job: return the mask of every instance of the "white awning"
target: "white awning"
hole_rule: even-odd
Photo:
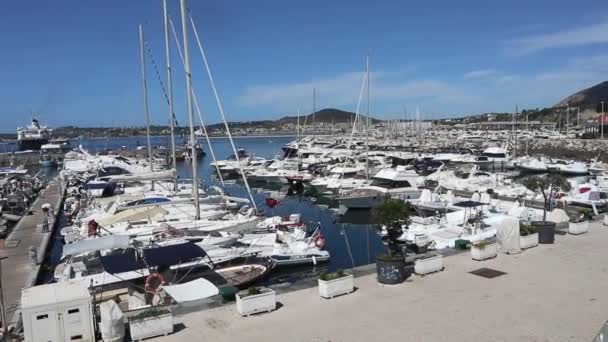
[[[101,250],[110,249],[125,248],[129,247],[129,235],[106,235],[106,236],[90,239],[81,240],[73,243],[67,244],[63,246],[63,257]]]
[[[214,284],[203,278],[199,278],[189,282],[175,285],[165,285],[161,288],[178,303],[185,303],[204,299],[215,296],[219,293],[219,289]]]
[[[104,177],[116,182],[141,181],[151,181],[174,180],[176,177],[176,169],[171,169],[171,170],[155,172],[142,173],[138,174],[118,175]]]

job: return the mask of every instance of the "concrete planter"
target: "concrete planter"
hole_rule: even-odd
[[[496,257],[497,255],[497,244],[495,243],[491,243],[482,247],[473,245],[471,247],[471,253],[472,259],[480,261]]]
[[[589,221],[583,221],[585,222],[573,223],[571,222],[568,229],[568,233],[574,235],[579,235],[585,233],[589,230]]]
[[[520,248],[522,249],[526,249],[530,248],[535,247],[539,244],[539,237],[538,233],[535,233],[524,236],[520,236]]]
[[[440,271],[443,270],[443,256],[438,254],[430,257],[418,259],[415,261],[414,270],[416,274],[420,274],[422,275]]]
[[[252,314],[263,312],[270,312],[276,309],[276,296],[275,291],[267,288],[260,288],[261,294],[249,295],[247,291],[241,291],[236,294],[236,304],[238,313],[244,316],[248,316]]]
[[[167,335],[173,332],[173,314],[170,312],[155,316],[147,317],[143,319],[129,319],[129,323],[131,338],[134,341],[139,341],[147,338],[164,335]]]
[[[340,278],[326,281],[318,279],[318,285],[319,293],[321,297],[330,299],[337,296],[354,292],[354,275],[346,275]]]

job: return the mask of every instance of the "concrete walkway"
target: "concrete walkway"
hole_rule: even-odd
[[[594,222],[589,233],[577,236],[569,235],[556,237],[556,244],[539,246],[516,255],[500,255],[494,259],[482,262],[472,261],[468,252],[444,259],[445,271],[417,278],[397,286],[380,286],[375,279],[375,274],[355,279],[358,290],[352,294],[328,300],[319,298],[316,287],[279,295],[280,308],[275,312],[240,318],[233,305],[191,313],[175,319],[186,327],[171,335],[156,339],[165,341],[203,340],[214,341],[424,341],[591,341],[608,316],[608,228]],[[467,273],[481,267],[488,267],[508,273],[492,280]]]
[[[42,191],[31,207],[33,214],[24,217],[20,220],[6,239],[4,248],[0,249],[0,257],[7,257],[2,263],[1,277],[8,325],[18,323],[20,310],[21,289],[34,286],[40,269],[40,265],[34,265],[30,256],[30,247],[34,246],[38,251],[38,260],[42,263],[52,232],[36,232],[36,226],[42,224],[43,218],[42,204],[48,203],[52,204],[56,215],[60,208],[62,197],[60,190],[59,180],[55,179],[49,183],[48,187]],[[11,243],[17,245],[12,248]]]

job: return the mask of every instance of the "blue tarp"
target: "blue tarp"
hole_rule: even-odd
[[[190,262],[203,257],[206,255],[205,251],[195,244],[190,242],[167,246],[150,248],[143,249],[143,260],[141,257],[142,251],[137,251],[133,249],[125,249],[122,253],[118,253],[101,257],[101,261],[105,269],[108,273],[113,274],[161,266],[172,266],[177,264]]]

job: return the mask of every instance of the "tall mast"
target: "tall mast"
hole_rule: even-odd
[[[168,101],[168,105],[170,128],[171,141],[172,161],[172,166],[175,171],[176,169],[176,153],[175,148],[174,125],[173,95],[172,80],[172,76],[170,54],[170,43],[169,28],[168,19],[167,0],[163,0],[164,31],[165,37],[166,62],[167,74]],[[177,190],[177,177],[174,184],[174,190]]]
[[[142,79],[142,83],[144,96],[143,95],[144,103],[144,110],[146,121],[147,131],[147,145],[149,161],[149,166],[150,172],[153,172],[153,162],[151,145],[150,136],[150,122],[148,102],[148,95],[146,75],[145,59],[144,48],[144,34],[143,27],[140,23],[139,27],[140,49],[140,58]],[[152,189],[154,189],[154,182],[152,182]]]
[[[567,107],[566,122],[566,137],[568,137],[569,133],[569,111],[570,113],[569,103],[567,103]]]
[[[313,107],[312,120],[313,136],[314,138],[316,130],[315,126],[315,122],[316,106],[316,88],[313,88]]]
[[[198,31],[194,22],[192,16],[189,17],[194,33],[195,39],[201,55],[210,83],[223,123],[234,154],[238,159],[238,152],[234,143],[225,114],[221,101],[212,76],[210,68],[208,63],[200,40],[198,35]],[[239,161],[238,166],[244,183],[250,199],[250,202],[254,209],[256,213],[260,213],[259,212],[252,193],[240,160]]]
[[[300,136],[300,108],[298,108],[297,115],[297,138],[298,146],[299,148]]]
[[[182,25],[183,40],[184,58],[186,82],[187,104],[187,108],[189,120],[190,130],[191,157],[193,174],[192,195],[194,197],[196,212],[195,219],[200,219],[200,208],[198,188],[198,167],[196,145],[196,141],[194,129],[194,118],[192,98],[192,80],[190,62],[188,37],[188,33],[186,9],[187,9],[186,0],[180,0]]]
[[[366,60],[367,86],[367,115],[366,142],[366,179],[369,179],[369,159],[368,161],[369,155],[369,138],[370,110],[370,80],[369,59],[369,55]]]

